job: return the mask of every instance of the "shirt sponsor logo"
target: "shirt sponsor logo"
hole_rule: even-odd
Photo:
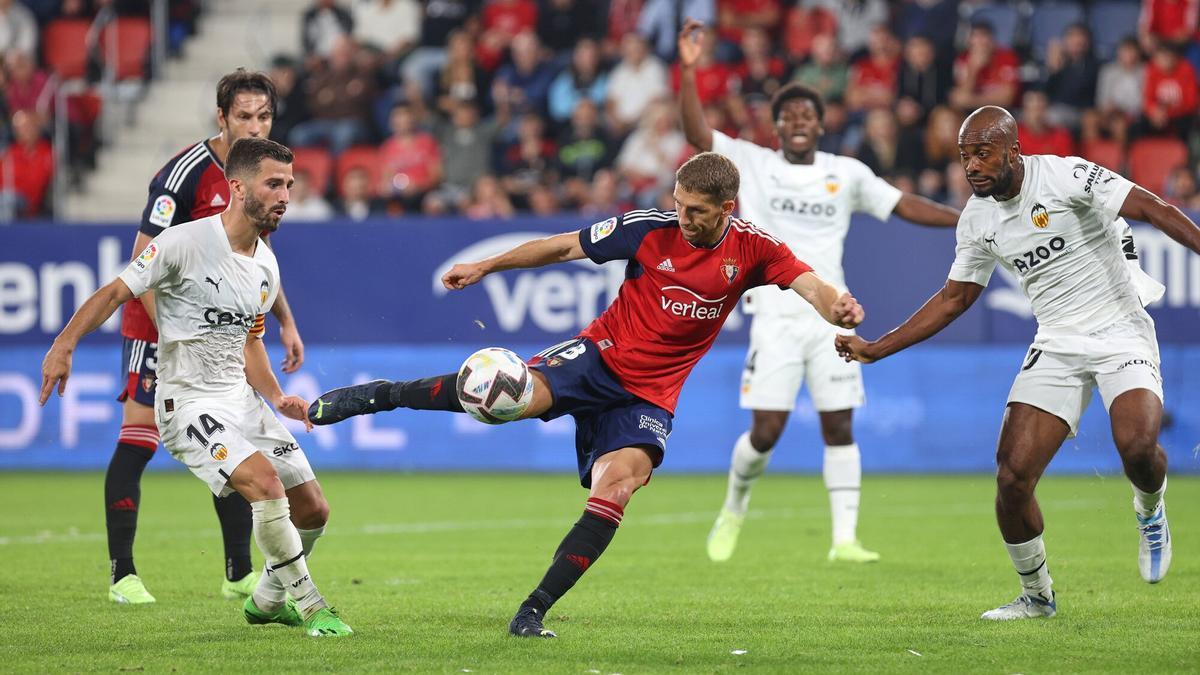
[[[1083,179],[1086,175],[1086,180],[1083,188],[1085,193],[1090,193],[1095,182],[1103,176],[1102,185],[1110,182],[1116,178],[1116,175],[1097,164],[1076,163],[1073,167],[1072,176],[1077,179]]]
[[[160,195],[152,205],[148,219],[151,224],[165,228],[170,226],[177,208],[174,198],[168,195]]]
[[[714,299],[705,298],[682,286],[669,286],[661,288],[660,304],[662,309],[669,314],[685,318],[704,320],[716,320],[721,318],[724,305],[727,295]],[[672,291],[681,291],[684,295],[682,301],[669,296],[680,296],[680,293],[668,293]]]
[[[294,442],[274,447],[272,451],[272,454],[277,457],[282,457],[294,451],[299,449],[298,444]]]
[[[253,326],[256,320],[256,315],[227,311],[216,308],[206,308],[203,314],[203,322],[197,327],[211,329],[221,332],[227,332],[236,333],[249,331]]]
[[[617,223],[617,217],[612,217],[602,222],[593,224],[590,230],[591,243],[596,243],[612,234],[615,230]]]

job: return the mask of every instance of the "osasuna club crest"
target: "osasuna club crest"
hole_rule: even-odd
[[[735,259],[731,258],[723,258],[719,269],[727,283],[733,283],[739,272],[739,268]]]
[[[1044,229],[1048,226],[1050,218],[1047,210],[1042,204],[1038,203],[1031,208],[1031,218],[1034,226],[1040,229]]]

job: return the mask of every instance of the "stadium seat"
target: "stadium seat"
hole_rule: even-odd
[[[115,62],[106,64],[113,69],[116,80],[145,79],[147,74],[147,64],[152,36],[149,20],[141,17],[123,17],[115,20],[102,31],[100,37],[101,52],[107,62],[115,47]]]
[[[1081,148],[1080,156],[1114,172],[1124,174],[1124,151],[1120,143],[1109,139],[1100,139],[1084,143]]]
[[[1151,192],[1161,193],[1167,177],[1172,170],[1187,163],[1188,153],[1186,145],[1178,139],[1166,137],[1140,139],[1131,145],[1129,156],[1129,178]]]
[[[377,189],[380,179],[379,154],[375,146],[353,146],[346,150],[337,158],[336,167],[336,181],[335,190],[340,195],[341,186],[346,173],[355,168],[365,169],[369,175],[369,184],[373,192]]]
[[[1095,55],[1102,61],[1111,60],[1115,55],[1117,46],[1124,37],[1136,35],[1140,11],[1140,3],[1118,0],[1100,0],[1091,6],[1089,26],[1092,32]]]
[[[980,7],[971,14],[971,23],[981,22],[989,24],[993,29],[996,42],[1006,47],[1012,48],[1016,39],[1020,16],[1016,7],[1008,4],[996,3]]]
[[[331,155],[326,149],[318,147],[305,148],[301,147],[292,149],[294,156],[294,166],[296,171],[302,170],[308,173],[312,192],[319,195],[324,195],[328,193],[333,167],[333,161]]]
[[[85,77],[87,60],[86,37],[89,27],[89,21],[82,19],[55,19],[48,24],[42,33],[43,59],[48,67],[64,80],[80,79]]]
[[[1049,2],[1035,3],[1029,26],[1029,41],[1032,57],[1039,62],[1045,58],[1048,43],[1054,39],[1060,39],[1068,26],[1077,23],[1084,23],[1086,17],[1082,6],[1074,2],[1053,1]]]

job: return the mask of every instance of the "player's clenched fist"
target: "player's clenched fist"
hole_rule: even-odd
[[[843,328],[853,328],[861,324],[865,317],[865,310],[850,293],[846,292],[841,295],[835,302],[832,309],[832,314],[835,320],[834,323]]]
[[[480,263],[468,263],[464,264],[460,263],[453,266],[442,278],[443,285],[450,290],[460,290],[477,282],[486,275],[486,271]]]
[[[839,355],[848,362],[855,361],[862,363],[871,363],[879,359],[869,353],[871,347],[873,343],[867,341],[856,335],[839,335],[835,337],[835,347]]]

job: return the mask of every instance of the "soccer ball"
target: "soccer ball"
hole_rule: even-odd
[[[457,375],[457,389],[459,400],[465,411],[477,420],[489,424],[496,424],[516,420],[528,409],[533,397],[534,379],[527,365],[513,352],[500,348],[485,348],[474,353],[464,362]]]

